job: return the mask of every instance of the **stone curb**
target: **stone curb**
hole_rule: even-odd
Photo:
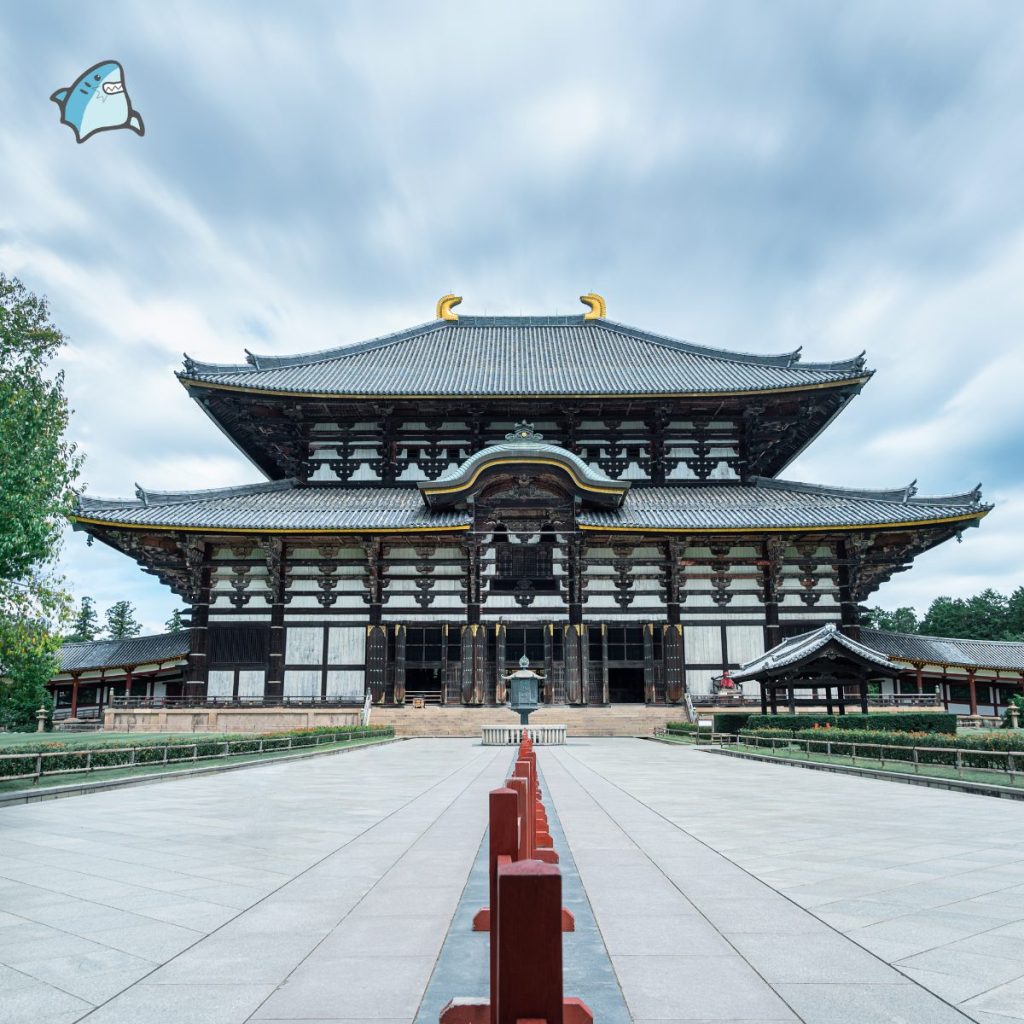
[[[706,752],[725,756],[831,772],[934,788],[1014,800],[1024,800],[1024,789],[1018,790],[1003,786],[926,776],[916,776],[902,773],[888,772],[852,766],[834,765],[730,750],[708,746],[699,748]]]
[[[44,789],[20,791],[0,795],[0,809],[7,806],[32,803],[111,790],[129,786],[157,783],[196,776],[216,774],[265,765],[293,762],[319,756],[348,753],[368,747],[385,745],[402,741],[405,737],[393,737],[382,740],[329,750],[319,750],[273,758],[264,758],[230,764],[216,765],[103,781],[48,787]]]

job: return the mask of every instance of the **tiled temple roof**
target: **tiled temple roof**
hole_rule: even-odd
[[[758,478],[748,485],[680,485],[669,487],[634,487],[628,491],[621,507],[614,510],[582,509],[576,519],[582,527],[594,529],[663,530],[797,530],[803,528],[851,528],[978,519],[988,511],[977,492],[940,498],[917,497],[911,488],[894,491],[849,490]],[[100,499],[80,495],[74,518],[86,523],[192,529],[387,531],[468,528],[472,517],[458,510],[430,511],[417,488],[346,488],[327,486],[303,486],[289,480],[188,493],[138,490],[138,499]]]
[[[862,628],[860,632],[861,641],[891,658],[906,662],[972,668],[982,668],[999,670],[1024,671],[1024,642],[998,641],[946,638]]]
[[[365,342],[302,355],[282,357],[249,355],[246,365],[205,364],[185,357],[185,370],[177,375],[187,386],[204,385],[260,391],[318,395],[384,396],[520,396],[665,395],[761,391],[860,382],[870,376],[862,356],[835,362],[801,363],[799,351],[771,356],[725,351],[680,341],[606,320],[585,320],[580,316],[532,317],[463,316],[457,321],[439,320]]]
[[[874,649],[847,636],[838,630],[833,622],[818,629],[789,638],[732,673],[733,680],[739,682],[773,674],[780,670],[812,658],[832,642],[854,657],[885,669],[888,675],[898,675],[898,669],[885,656]]]
[[[168,633],[130,638],[121,640],[111,639],[64,644],[58,652],[62,673],[99,668],[130,667],[148,664],[172,661],[186,657],[190,650],[190,631],[186,629],[175,633]]]

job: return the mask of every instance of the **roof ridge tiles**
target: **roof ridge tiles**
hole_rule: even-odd
[[[845,373],[872,376],[874,371],[865,369],[865,353],[838,361],[801,362],[801,348],[786,353],[766,355],[718,348],[691,342],[606,319],[586,320],[581,315],[553,316],[487,316],[463,315],[456,321],[435,320],[369,339],[291,355],[260,355],[246,350],[247,362],[240,364],[206,363],[184,355],[184,370],[176,372],[179,379],[191,379],[197,376],[228,374],[254,374],[262,371],[312,365],[383,348],[441,330],[478,327],[482,328],[569,327],[587,331],[605,330],[647,343],[724,362],[788,369],[799,371]]]
[[[299,485],[295,478],[286,478],[281,480],[271,481],[258,481],[253,483],[216,488],[181,491],[159,491],[146,489],[136,484],[136,499],[90,497],[84,494],[77,494],[76,508],[146,507],[152,504],[161,505],[172,505],[237,496],[242,496],[276,492],[293,489]]]
[[[890,630],[876,629],[872,627],[861,627],[861,633],[867,633],[918,640],[957,644],[975,644],[1001,646],[1014,646],[1024,649],[1024,641],[983,639],[975,638],[962,638],[939,636],[934,636],[929,634],[907,633]]]
[[[845,487],[757,476],[749,478],[754,487],[769,489],[795,491],[834,497],[845,497],[862,500],[893,501],[911,505],[960,505],[981,506],[981,492],[980,485],[971,491],[950,495],[939,495],[925,496],[916,494],[916,481],[902,488],[882,488],[878,489]]]

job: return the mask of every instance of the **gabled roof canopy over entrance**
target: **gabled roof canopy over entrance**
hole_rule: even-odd
[[[543,435],[536,432],[531,424],[520,422],[506,437],[506,443],[490,446],[472,455],[456,468],[433,481],[422,481],[417,484],[430,509],[439,509],[465,505],[469,499],[482,490],[495,475],[509,476],[532,475],[542,472],[557,476],[582,504],[602,508],[619,508],[630,485],[629,481],[612,479],[602,472],[591,467],[579,457],[561,446],[543,443]]]

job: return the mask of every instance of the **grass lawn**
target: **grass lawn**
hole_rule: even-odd
[[[243,762],[268,762],[282,757],[299,755],[312,756],[322,752],[367,745],[373,745],[393,738],[385,736],[347,740],[313,746],[277,750],[261,754],[250,752],[225,757],[203,758],[165,765],[160,764],[146,765],[135,768],[116,768],[45,776],[38,782],[28,779],[0,781],[0,794],[24,790],[36,790],[69,784],[163,774],[192,768],[222,764],[228,765]],[[173,739],[189,740],[191,734],[146,734],[155,736],[168,735]],[[107,740],[114,736],[125,737],[125,733],[107,733]],[[199,734],[206,740],[219,734]]]
[[[854,766],[901,775],[950,779],[1020,788],[1024,788],[1024,775],[1020,772],[1010,773],[993,770],[964,768],[958,772],[953,766],[920,764],[915,771],[909,762],[886,760],[885,762],[858,754],[856,761],[849,754],[844,754],[808,753],[802,748],[777,748],[773,750],[769,747],[738,743],[727,748],[731,750],[788,759],[846,766]]]

